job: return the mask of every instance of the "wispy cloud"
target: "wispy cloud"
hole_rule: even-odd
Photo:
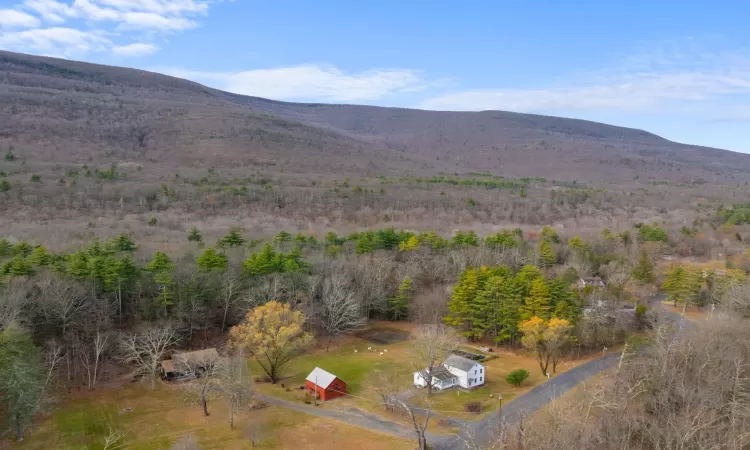
[[[93,52],[110,52],[119,56],[141,56],[155,52],[159,47],[152,41],[161,35],[183,31],[199,26],[197,19],[206,15],[213,0],[24,0],[10,9],[0,10],[0,27],[11,30],[0,35],[0,48],[17,51],[68,57],[84,55]]]
[[[71,28],[55,27],[54,28],[32,29],[15,32],[0,33],[0,48],[17,49],[21,50],[31,48],[44,55],[53,56],[74,57],[83,55],[88,53],[106,51],[112,47],[112,41],[97,33],[87,32]]]
[[[653,112],[694,111],[699,108],[718,109],[720,104],[730,98],[734,101],[750,94],[750,60],[742,50],[718,51],[714,48],[709,51],[697,41],[691,39],[683,41],[671,41],[659,44],[651,43],[649,51],[623,57],[621,65],[586,75],[571,76],[567,84],[526,89],[502,88],[468,89],[445,93],[425,99],[419,106],[426,109],[447,110],[484,110],[497,109],[523,112],[552,113],[586,111],[649,113]]]
[[[10,9],[0,9],[0,29],[5,28],[27,28],[38,27],[41,23],[39,19],[31,15],[21,11]]]
[[[283,100],[342,102],[371,101],[401,93],[414,92],[425,89],[432,84],[418,71],[403,69],[377,69],[360,72],[347,73],[335,67],[316,65],[300,65],[300,66],[232,72],[205,72],[176,69],[156,69],[161,72],[189,79],[231,92],[247,95],[264,97]]]
[[[116,55],[132,57],[149,55],[154,53],[159,50],[156,45],[144,43],[136,43],[127,45],[120,46],[116,46],[112,48],[112,53],[116,54]]]

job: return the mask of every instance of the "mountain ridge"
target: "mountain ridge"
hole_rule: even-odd
[[[361,105],[287,102],[234,94],[175,77],[154,72],[0,51],[0,140],[59,160],[103,155],[123,159],[145,159],[180,165],[212,160],[232,164],[255,164],[259,161],[290,161],[319,170],[331,170],[321,159],[331,159],[349,170],[361,170],[378,161],[383,168],[411,171],[455,171],[488,170],[504,176],[539,176],[557,179],[620,182],[666,179],[689,182],[723,179],[731,183],[750,180],[750,155],[719,149],[676,143],[647,131],[579,119],[501,111],[457,112]]]

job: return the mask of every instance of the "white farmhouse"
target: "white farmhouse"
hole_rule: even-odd
[[[437,390],[441,390],[457,386],[469,389],[483,385],[485,381],[485,369],[483,365],[477,362],[461,356],[453,354],[448,357],[441,366],[434,368],[432,375],[432,387]],[[424,381],[427,374],[426,368],[425,370],[414,372],[414,385],[417,387],[424,387],[428,384]]]

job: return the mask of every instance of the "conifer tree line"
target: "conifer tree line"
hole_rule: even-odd
[[[532,265],[525,265],[515,273],[506,265],[492,267],[468,268],[460,274],[452,290],[451,299],[448,304],[449,313],[444,320],[447,324],[455,326],[462,335],[472,340],[490,338],[497,343],[516,343],[519,336],[519,327],[521,323],[535,317],[545,320],[554,318],[566,320],[575,325],[580,315],[579,295],[571,290],[570,281],[558,276],[545,280],[540,269]]]

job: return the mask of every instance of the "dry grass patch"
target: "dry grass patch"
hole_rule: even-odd
[[[709,313],[708,308],[701,308],[701,309],[694,307],[685,307],[681,305],[674,306],[673,302],[667,301],[663,301],[662,306],[665,310],[682,315],[686,318],[693,321],[704,320],[708,317]]]
[[[125,385],[118,389],[105,389],[77,394],[68,399],[47,417],[41,419],[20,448],[37,449],[64,449],[101,448],[110,429],[125,433],[122,442],[127,449],[168,449],[184,435],[193,435],[203,449],[231,449],[252,448],[247,429],[252,428],[258,430],[257,449],[343,449],[347,448],[380,449],[408,449],[414,447],[408,440],[366,430],[330,419],[322,418],[272,406],[262,409],[243,412],[237,417],[234,430],[230,429],[227,421],[228,411],[223,401],[219,400],[209,404],[210,416],[204,417],[198,405],[183,403],[179,387],[171,385],[161,385],[156,392],[139,385]]]

